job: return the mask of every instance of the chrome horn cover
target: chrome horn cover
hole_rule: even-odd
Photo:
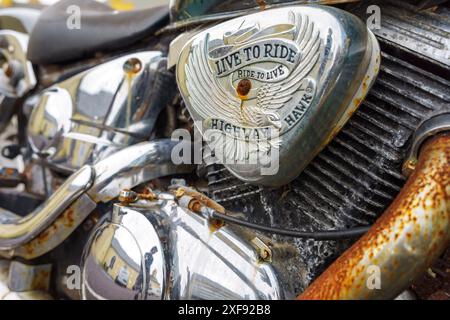
[[[293,180],[342,127],[364,98],[375,79],[379,69],[380,59],[379,46],[374,36],[358,18],[344,11],[332,7],[314,6],[294,6],[260,12],[231,20],[208,29],[196,35],[183,48],[177,64],[177,79],[183,98],[194,121],[218,159],[236,176],[246,182],[271,186],[280,186]]]
[[[128,205],[116,204],[111,215],[95,229],[85,249],[82,262],[82,299],[142,299],[146,300],[163,299],[173,300],[198,299],[215,299],[219,300],[242,299],[283,299],[284,296],[273,268],[270,264],[260,260],[254,248],[227,227],[213,229],[206,218],[180,206],[173,199],[173,194],[159,193],[159,199],[166,199],[151,202],[143,201]]]

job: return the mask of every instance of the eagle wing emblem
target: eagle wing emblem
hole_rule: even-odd
[[[314,23],[310,22],[309,17],[302,18],[299,14],[296,19],[299,20],[301,25],[297,34],[295,41],[299,44],[302,54],[301,60],[290,76],[283,80],[277,83],[267,83],[260,87],[257,93],[257,99],[255,107],[250,106],[246,111],[246,117],[259,126],[263,126],[271,124],[277,126],[276,121],[280,121],[275,111],[279,109],[286,103],[291,100],[295,92],[301,89],[302,81],[310,72],[315,65],[319,58],[319,53],[321,42],[319,30],[315,27]]]
[[[238,125],[242,125],[242,118],[245,117],[245,125],[251,127],[268,127],[281,129],[281,121],[277,111],[293,97],[294,93],[301,89],[302,81],[310,72],[318,60],[321,41],[319,31],[307,16],[303,17],[299,14],[293,14],[294,24],[298,27],[294,40],[300,48],[301,58],[297,66],[287,78],[277,83],[266,83],[258,89],[255,104],[246,106],[245,110],[241,110],[242,101],[236,96],[224,89],[223,85],[217,80],[207,60],[208,54],[208,35],[197,45],[193,47],[188,62],[185,66],[185,71],[188,81],[186,81],[190,101],[199,115],[204,119],[219,118]],[[247,159],[251,153],[256,152],[268,153],[272,147],[278,148],[282,138],[278,136],[270,140],[262,140],[216,139],[210,144],[210,148],[215,151],[216,155],[220,153],[225,159],[240,160]],[[218,146],[222,151],[218,152]]]

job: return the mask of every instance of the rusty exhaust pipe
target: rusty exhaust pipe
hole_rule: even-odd
[[[447,247],[450,241],[450,135],[449,133],[431,138],[422,148],[416,168],[395,200],[385,212],[375,223],[372,228],[341,256],[297,298],[301,300],[346,299],[354,300],[359,299],[393,299],[411,284],[413,280],[425,272]]]

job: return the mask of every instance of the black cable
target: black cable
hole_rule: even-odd
[[[246,221],[223,214],[216,211],[211,210],[209,213],[210,217],[218,220],[222,220],[226,222],[238,225],[260,231],[285,236],[299,238],[307,238],[317,240],[339,240],[359,237],[366,233],[371,227],[357,227],[345,230],[318,231],[312,232],[304,232],[295,230],[283,229],[257,224]]]

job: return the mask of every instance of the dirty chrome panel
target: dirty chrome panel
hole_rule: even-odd
[[[162,73],[166,65],[166,61],[161,52],[151,51],[130,54],[100,65],[57,84],[42,93],[31,114],[28,127],[29,140],[35,154],[52,167],[63,172],[72,172],[85,164],[91,164],[125,147],[149,139],[160,111],[167,105],[170,95],[161,95],[161,91],[165,86],[167,81]]]
[[[378,44],[374,36],[358,18],[344,11],[331,7],[309,6],[294,6],[285,8],[269,10],[228,21],[198,33],[184,48],[177,64],[177,81],[184,100],[197,128],[201,132],[218,159],[239,179],[247,182],[269,186],[281,186],[295,178],[311,160],[338,132],[363,100],[378,73],[380,61]]]
[[[112,298],[117,299],[216,299],[220,300],[239,299],[282,299],[283,295],[273,268],[267,263],[261,262],[255,250],[247,243],[226,227],[214,229],[204,217],[178,205],[171,194],[159,194],[167,200],[144,201],[129,205],[116,204],[111,216],[93,232],[92,240],[87,246],[83,261],[83,288],[83,298],[92,299]]]

